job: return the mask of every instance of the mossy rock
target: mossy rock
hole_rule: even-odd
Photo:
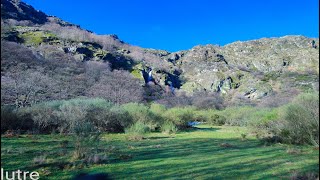
[[[132,75],[136,78],[141,79],[139,80],[144,80],[144,79],[141,73],[141,70],[137,69],[133,69],[131,72]]]
[[[268,82],[270,80],[277,80],[278,77],[280,77],[280,73],[275,71],[271,71],[271,72],[266,73],[263,78],[262,81],[267,81]]]
[[[84,57],[91,58],[93,57],[93,53],[89,48],[85,47],[80,47],[76,49],[76,52],[79,54],[83,54],[86,56]]]
[[[88,42],[82,41],[84,42],[81,42],[84,46],[93,51],[97,49],[102,49],[103,48],[100,44],[93,42]]]
[[[59,45],[64,43],[62,41],[58,39],[55,39],[49,42],[50,45]]]
[[[226,75],[222,72],[218,71],[220,72],[217,72],[216,74],[218,78],[218,79],[223,80],[221,79],[226,79]]]
[[[3,39],[9,41],[20,43],[23,43],[24,41],[23,39],[19,37],[19,33],[16,31],[9,31],[11,32],[1,33],[1,39]]]
[[[134,67],[133,65],[133,69],[144,70],[145,70],[148,68],[144,65],[146,64],[140,63],[136,64]]]
[[[200,85],[195,84],[197,83],[191,82],[188,82],[184,83],[181,87],[181,89],[186,91],[187,93],[191,93],[197,90],[198,88],[199,90]]]
[[[240,87],[240,82],[232,82],[231,85],[232,90],[233,89],[238,89],[236,88]]]
[[[105,51],[101,49],[99,49],[93,53],[93,57],[97,57],[101,59],[102,59],[106,56],[108,52]]]
[[[27,32],[24,33],[20,34],[19,33],[19,37],[24,40],[24,43],[28,45],[40,45],[40,44],[45,42],[45,43],[56,40],[58,39],[55,34],[49,33],[50,32],[40,31],[36,31],[32,32],[31,31]]]

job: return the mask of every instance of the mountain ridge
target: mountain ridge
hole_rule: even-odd
[[[238,41],[221,46],[211,44],[195,46],[188,50],[183,50],[175,52],[170,52],[163,50],[133,46],[119,39],[118,35],[98,35],[83,29],[78,25],[71,24],[53,16],[48,16],[24,3],[11,0],[2,0],[1,5],[1,23],[6,27],[1,29],[1,37],[3,41],[11,41],[21,44],[43,58],[48,59],[67,59],[80,62],[93,61],[110,63],[112,69],[122,69],[130,72],[133,77],[148,85],[148,79],[147,75],[152,68],[153,83],[163,91],[167,85],[175,88],[177,94],[182,93],[192,94],[200,91],[209,92],[216,92],[226,96],[239,97],[256,101],[276,93],[282,93],[291,88],[301,91],[317,88],[317,83],[319,72],[319,38],[310,38],[299,35],[288,35],[281,37],[263,38],[245,41]],[[23,11],[16,10],[6,7],[26,7],[31,8]],[[309,74],[311,78],[300,78]],[[294,83],[291,82],[292,77],[295,78]],[[47,20],[43,20],[44,15]],[[281,87],[285,85],[290,87]]]
[[[15,4],[15,7],[19,7],[20,3],[23,6],[30,8],[29,12],[32,12],[32,14],[36,14],[37,13],[41,14],[41,16],[45,16],[47,18],[51,18],[61,22],[64,24],[71,25],[75,26],[83,30],[93,33],[93,31],[83,28],[79,25],[62,20],[58,17],[54,15],[48,15],[43,12],[32,7],[33,6],[20,0],[4,0],[4,3],[6,4],[11,2],[11,4]],[[195,45],[192,47],[190,49],[197,46],[204,46],[209,45],[221,47],[227,46],[234,43],[243,43],[253,41],[268,39],[274,39],[290,37],[303,37],[313,39],[319,39],[319,37],[310,37],[303,35],[296,34],[292,34],[290,35],[276,36],[268,37],[264,37],[256,38],[245,40],[237,40],[229,43],[223,44],[225,45],[216,44],[208,43],[210,44]],[[143,48],[146,49],[157,50],[166,51],[170,53],[174,53],[176,52],[188,50],[188,49],[184,49],[175,51],[171,51],[149,47],[150,48]],[[113,36],[120,40],[121,41],[117,34],[113,34],[96,34],[100,36],[105,36],[105,35],[109,36]],[[5,16],[1,18],[3,18],[7,19],[9,17],[5,17]],[[41,22],[41,20],[37,20],[36,22]],[[2,11],[6,11],[6,9],[2,9]],[[4,5],[5,8],[7,5]],[[7,14],[11,14],[9,13],[4,13]],[[136,45],[134,46],[138,46],[140,45]]]

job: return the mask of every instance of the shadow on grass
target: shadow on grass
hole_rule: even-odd
[[[4,165],[8,165],[11,169],[16,169],[20,167],[28,167],[28,170],[37,169],[44,167],[50,168],[54,173],[51,174],[54,178],[63,179],[64,175],[74,175],[81,171],[96,173],[108,173],[112,179],[232,179],[236,177],[240,179],[261,179],[285,177],[289,177],[292,171],[305,172],[316,172],[319,168],[318,161],[314,160],[319,157],[319,153],[303,153],[299,155],[291,155],[286,152],[286,146],[279,145],[265,146],[258,140],[248,140],[242,141],[238,138],[220,139],[214,136],[206,138],[191,138],[192,134],[187,137],[181,138],[177,136],[174,139],[169,136],[159,137],[150,137],[144,140],[135,142],[121,140],[117,140],[110,142],[102,142],[101,146],[105,147],[112,146],[117,147],[118,151],[108,153],[109,159],[107,163],[98,165],[90,165],[81,169],[71,169],[65,170],[64,168],[68,163],[68,157],[59,157],[53,153],[59,151],[59,140],[56,139],[52,141],[49,136],[45,138],[40,138],[36,143],[32,140],[20,138],[17,140],[5,140],[3,144],[26,149],[26,153],[20,155],[10,154],[0,157],[4,161]],[[43,152],[52,152],[51,157],[56,157],[53,162],[40,166],[31,167],[27,165],[32,163],[32,158]],[[215,131],[220,128],[193,128],[191,132],[196,131]],[[124,155],[131,158],[122,158],[118,155]]]
[[[214,178],[221,179],[238,177],[243,178],[262,179],[282,176],[288,176],[293,168],[299,171],[316,171],[318,167],[315,163],[307,166],[300,164],[299,168],[295,167],[294,162],[301,162],[306,159],[314,158],[315,156],[310,154],[306,154],[302,156],[291,156],[286,153],[286,148],[273,146],[267,147],[263,146],[259,141],[253,140],[242,141],[238,139],[221,139],[198,138],[194,139],[186,139],[182,140],[175,139],[162,143],[158,148],[150,147],[142,147],[137,151],[128,152],[134,158],[123,161],[114,161],[110,163],[117,167],[122,166],[124,171],[119,171],[113,170],[108,173],[118,178],[134,177],[132,178],[148,177],[151,179],[192,179],[196,178],[205,179],[210,179]],[[222,147],[223,142],[232,145],[229,147]],[[293,163],[290,169],[290,163]]]
[[[146,139],[151,139],[149,140],[158,139],[171,139],[175,137],[171,136],[152,136],[150,137],[146,137]]]
[[[194,132],[199,131],[197,132],[202,131],[216,131],[222,129],[220,128],[212,127],[208,128],[204,128],[200,127],[202,128],[196,127],[191,127],[187,129],[182,132]]]

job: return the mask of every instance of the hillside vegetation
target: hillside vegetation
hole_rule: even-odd
[[[310,38],[302,36],[288,36],[230,43],[224,46],[214,45],[198,45],[189,50],[170,52],[133,46],[120,40],[117,35],[99,35],[53,16],[49,16],[20,1],[10,0],[1,0],[1,159],[6,170],[22,169],[39,171],[42,177],[53,179],[69,179],[81,172],[106,173],[115,179],[195,179],[229,179],[235,177],[242,179],[263,179],[270,178],[293,179],[314,179],[318,178],[319,158],[319,38]]]

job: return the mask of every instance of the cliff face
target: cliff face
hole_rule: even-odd
[[[47,22],[47,15],[44,13],[40,11],[35,10],[33,7],[22,2],[19,1],[21,0],[4,0],[2,1],[1,2],[1,18],[8,19],[14,19],[20,21],[31,21],[32,23],[43,24],[46,22]]]
[[[264,38],[257,40],[242,42],[237,42],[220,47],[211,45],[194,47],[190,50],[182,52],[177,52],[177,58],[176,62],[183,72],[182,74],[188,81],[181,87],[189,91],[197,89],[204,89],[212,91],[220,91],[224,93],[231,89],[238,89],[246,94],[251,91],[261,91],[258,96],[254,96],[256,99],[273,91],[273,86],[270,81],[270,77],[276,84],[286,80],[286,77],[290,74],[298,81],[302,79],[298,77],[308,73],[312,77],[318,75],[319,71],[319,39],[308,38],[301,36],[285,36],[278,38]],[[311,78],[305,80],[309,82],[301,82],[300,84],[310,85],[311,88],[317,79]]]
[[[55,17],[47,15],[22,2],[10,0],[1,0],[1,40],[15,42],[21,44],[34,53],[38,57],[53,60],[66,60],[83,62],[90,61],[108,62],[112,69],[123,69],[129,71],[133,77],[141,80],[142,84],[147,81],[145,74],[152,70],[152,77],[155,84],[160,87],[171,86],[180,91],[184,91],[190,94],[197,91],[218,92],[227,96],[239,96],[249,99],[258,100],[274,93],[284,93],[289,89],[295,89],[301,91],[318,88],[319,66],[319,39],[300,36],[286,36],[278,38],[264,38],[256,40],[241,42],[236,42],[223,46],[206,45],[202,46],[196,46],[189,50],[174,52],[169,52],[161,50],[149,49],[133,46],[122,41],[115,35],[100,36]],[[7,73],[2,68],[2,74]]]

